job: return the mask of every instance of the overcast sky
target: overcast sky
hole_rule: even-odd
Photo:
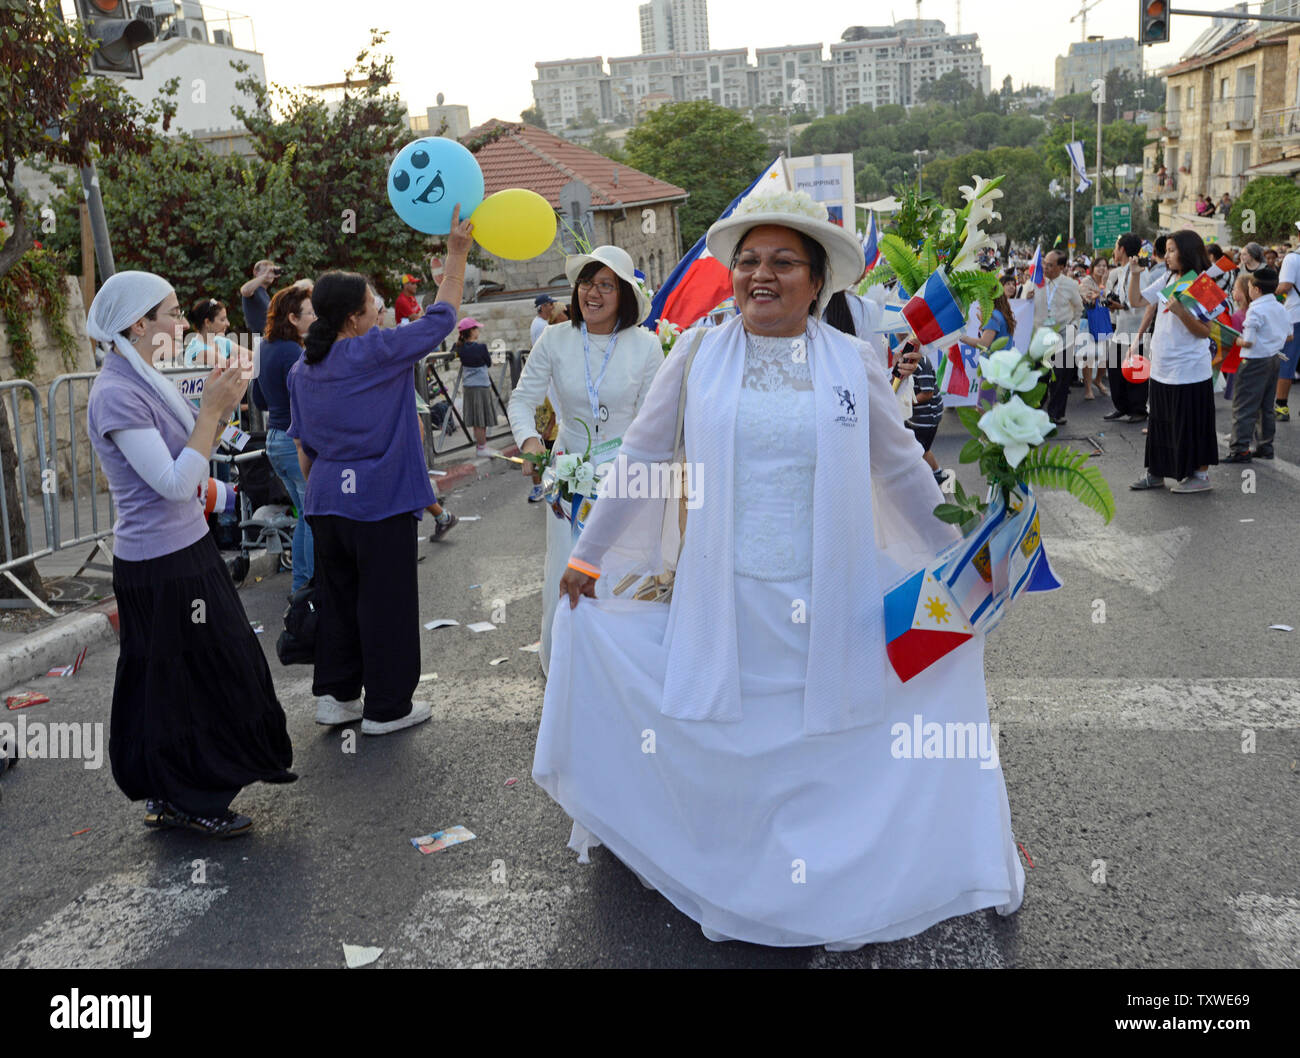
[[[442,91],[448,102],[467,105],[475,125],[491,117],[513,120],[531,103],[535,62],[574,57],[631,55],[640,52],[638,0],[555,0],[548,4],[527,0],[404,2],[397,0],[327,0],[313,4],[276,0],[242,3],[251,16],[269,80],[297,85],[338,81],[373,24],[389,29],[400,92],[414,114],[422,113]],[[962,0],[961,30],[978,33],[995,88],[1008,73],[1016,83],[1054,84],[1054,58],[1081,37],[1080,21],[1068,21],[1081,4],[1074,0]],[[751,48],[775,45],[837,42],[846,27],[915,17],[915,4],[897,0],[816,0],[806,4],[775,4],[767,0],[708,0],[710,43],[712,48]],[[1112,37],[1137,36],[1138,5],[1131,0],[1102,0],[1088,13],[1087,32]],[[1153,67],[1175,62],[1211,20],[1174,15],[1172,43],[1146,49],[1146,62]],[[957,0],[924,0],[921,17],[941,19],[955,32]],[[1189,7],[1208,8],[1216,3],[1183,0]]]

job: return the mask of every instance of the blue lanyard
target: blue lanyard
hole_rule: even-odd
[[[584,321],[581,325],[581,331],[584,347],[584,366],[586,386],[594,423],[594,432],[599,433],[600,417],[599,387],[605,375],[611,357],[614,351],[618,335],[617,328],[612,334],[602,364],[599,374],[593,384],[588,357],[590,352],[587,326]]]

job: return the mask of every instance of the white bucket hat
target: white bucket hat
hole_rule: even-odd
[[[804,192],[781,191],[756,194],[745,199],[730,216],[713,223],[706,236],[706,247],[714,257],[729,268],[736,248],[745,234],[753,228],[766,225],[787,227],[809,236],[822,246],[827,256],[827,273],[817,301],[818,316],[823,311],[831,295],[856,283],[865,269],[866,262],[862,246],[855,234],[829,221],[826,208]]]
[[[614,245],[605,245],[594,248],[589,254],[579,254],[566,257],[565,274],[570,284],[576,284],[579,274],[589,264],[595,262],[607,267],[632,287],[637,301],[637,324],[641,323],[649,316],[651,309],[651,300],[645,288],[644,282],[636,276],[632,259],[626,251]]]

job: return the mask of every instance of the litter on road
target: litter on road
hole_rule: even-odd
[[[1270,630],[1281,630],[1286,632],[1290,632],[1294,631],[1294,627],[1284,624],[1274,624],[1269,626]]]
[[[79,654],[71,665],[56,667],[47,671],[46,677],[66,677],[74,675],[78,672],[84,661],[88,647],[83,647]]]
[[[489,663],[490,665],[495,666],[508,662],[509,659],[506,657],[497,657],[499,658],[492,659]]]
[[[343,943],[344,956],[347,969],[359,968],[375,962],[382,954],[385,949],[377,947],[359,946]]]
[[[37,692],[28,691],[6,697],[6,704],[9,710],[14,710],[24,708],[34,705],[47,703],[51,700],[46,696]]]
[[[485,621],[471,623],[466,626],[470,631],[478,633],[497,629],[493,623]]]
[[[524,652],[538,653],[540,649],[540,640],[526,646],[520,647],[519,649]]]
[[[438,619],[425,623],[424,628],[427,630],[433,630],[439,628],[458,625],[459,623],[456,619],[444,618]]]
[[[431,854],[451,846],[473,840],[477,837],[461,824],[447,829],[433,832],[425,836],[410,839],[412,845],[423,854]]]

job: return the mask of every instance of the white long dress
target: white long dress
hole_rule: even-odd
[[[896,722],[987,723],[982,637],[975,637],[905,685],[887,668],[890,708],[885,722],[827,735],[805,735],[803,705],[810,625],[792,619],[792,605],[811,594],[813,466],[817,452],[809,365],[792,362],[790,339],[746,338],[745,368],[735,428],[734,580],[744,720],[725,723],[674,719],[661,713],[670,607],[618,598],[564,602],[556,613],[550,671],[532,775],[574,821],[570,845],[581,857],[600,843],[696,922],[710,939],[738,939],[771,946],[830,944],[843,948],[911,936],[946,918],[991,906],[1009,914],[1020,905],[1025,880],[1012,833],[1001,766],[972,759],[901,759],[892,752]],[[903,428],[889,412],[888,380],[876,363],[872,377],[872,475],[878,472],[877,438],[885,448]],[[881,581],[887,586],[904,570],[881,554]],[[914,490],[930,476],[895,478]]]
[[[593,430],[595,426],[586,387],[585,354],[580,330],[567,322],[548,326],[533,347],[508,404],[508,413],[514,439],[520,447],[530,437],[539,438],[534,419],[535,408],[550,396],[557,418],[556,454],[585,451],[588,435],[580,420]],[[655,334],[640,326],[620,332],[598,391],[599,402],[606,414],[593,438],[593,444],[621,437],[636,415],[664,358],[661,345]],[[571,524],[546,511],[543,605],[539,658],[544,673],[548,670],[551,647],[551,626],[558,596],[558,586],[569,559],[573,541]],[[597,379],[612,336],[591,334],[589,338],[589,366],[593,382]],[[608,594],[608,585],[600,585],[600,594]]]

